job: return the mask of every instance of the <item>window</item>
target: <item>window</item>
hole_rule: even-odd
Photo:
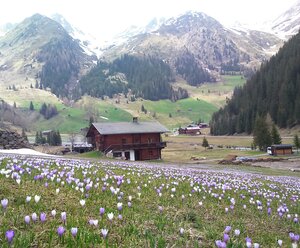
[[[122,144],[126,144],[126,139],[124,138],[122,138]]]

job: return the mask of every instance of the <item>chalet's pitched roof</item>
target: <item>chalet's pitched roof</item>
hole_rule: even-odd
[[[168,129],[161,124],[157,122],[107,122],[103,123],[93,123],[92,125],[96,128],[99,133],[103,135],[114,134],[129,134],[136,133],[134,134],[143,133],[164,133],[169,131]]]

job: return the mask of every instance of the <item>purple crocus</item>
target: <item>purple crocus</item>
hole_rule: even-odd
[[[24,217],[24,220],[27,225],[30,224],[30,215],[29,217],[28,215]]]
[[[226,243],[229,241],[230,237],[227,233],[224,233],[223,237],[223,241]]]
[[[43,211],[40,215],[40,219],[42,223],[46,221],[46,215]]]
[[[226,248],[226,243],[220,240],[216,240],[215,243],[218,248]]]
[[[66,229],[62,226],[59,226],[57,230],[57,232],[60,237],[64,234],[65,230]]]
[[[36,213],[33,213],[32,215],[32,219],[34,222],[37,221],[37,217],[38,218]]]
[[[105,212],[105,208],[102,207],[98,210],[100,211],[100,214],[102,217]]]
[[[101,229],[101,231],[103,238],[106,238],[108,233],[108,230],[106,229]]]
[[[15,234],[13,230],[10,230],[6,231],[5,235],[7,240],[9,241],[7,242],[11,243],[13,240]]]
[[[6,210],[8,203],[8,199],[4,198],[6,199],[2,199],[1,202],[1,204],[4,210],[5,208]]]
[[[231,226],[226,226],[224,232],[225,233],[229,233],[231,230]]]
[[[65,224],[66,220],[67,216],[66,217],[66,212],[62,212],[61,215],[61,219]]]

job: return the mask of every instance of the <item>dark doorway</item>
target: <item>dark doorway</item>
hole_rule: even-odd
[[[135,160],[138,161],[140,160],[140,151],[139,150],[135,150]]]
[[[125,152],[125,156],[126,160],[129,160],[130,158],[130,152]]]

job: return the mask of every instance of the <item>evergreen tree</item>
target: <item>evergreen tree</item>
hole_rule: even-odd
[[[202,142],[202,146],[206,148],[205,149],[209,146],[208,139],[207,141],[206,137],[204,137]]]
[[[41,140],[40,142],[40,136],[38,130],[36,133],[35,140],[35,144],[40,144]]]
[[[24,128],[22,128],[22,137],[27,141],[28,141],[28,137],[27,136]]]
[[[299,147],[300,149],[300,141],[297,133],[294,137],[294,146],[295,146],[297,150],[297,154],[298,152]]]
[[[274,123],[272,126],[271,134],[272,140],[272,144],[281,144],[282,142],[280,135]]]
[[[254,144],[256,146],[262,151],[266,151],[267,147],[271,145],[272,143],[272,138],[268,128],[268,126],[264,117],[257,117],[255,123],[253,132]]]
[[[30,103],[29,110],[32,111],[34,110],[34,106],[31,100]]]
[[[56,143],[58,146],[62,145],[62,141],[61,136],[59,130],[57,132],[57,139]]]
[[[93,122],[94,124],[94,117],[92,116],[90,116],[89,121],[89,128],[92,124]]]

